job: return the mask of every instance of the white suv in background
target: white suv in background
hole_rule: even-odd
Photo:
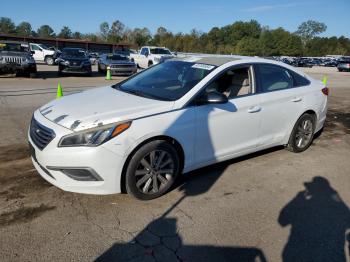
[[[55,63],[54,59],[55,51],[50,49],[46,46],[42,44],[34,43],[30,43],[30,50],[34,52],[33,55],[34,58],[36,62],[44,62],[49,65],[53,65]]]
[[[140,49],[139,53],[135,54],[130,53],[130,56],[140,68],[147,68],[151,66],[159,63],[171,58],[175,57],[170,51],[170,50],[164,47],[146,46],[145,46]]]

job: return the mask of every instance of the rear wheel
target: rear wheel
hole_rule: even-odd
[[[173,146],[166,141],[156,140],[142,146],[132,157],[128,165],[126,172],[126,189],[128,193],[137,198],[143,200],[150,200],[158,197],[166,193],[173,184],[180,171],[180,161],[177,152]]]
[[[304,114],[299,118],[294,127],[288,143],[287,148],[290,151],[297,153],[305,151],[311,144],[314,136],[315,126],[315,117],[312,115],[308,114]]]

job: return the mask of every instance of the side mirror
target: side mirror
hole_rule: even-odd
[[[198,100],[197,98],[197,104],[224,104],[228,102],[228,100],[227,96],[219,92],[215,91],[211,91],[200,96]]]

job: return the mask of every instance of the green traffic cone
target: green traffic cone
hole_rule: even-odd
[[[325,86],[327,86],[327,80],[328,82],[327,76],[324,76],[322,81]]]
[[[108,80],[112,80],[110,69],[110,67],[107,67],[107,69],[106,78],[104,79]]]
[[[57,92],[56,99],[58,99],[62,97],[63,96],[63,92],[60,82],[58,82],[57,88]]]

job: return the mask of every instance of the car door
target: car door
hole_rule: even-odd
[[[292,72],[285,68],[277,65],[269,64],[257,64],[257,77],[259,80],[258,91],[260,98],[260,104],[262,108],[261,114],[262,116],[259,134],[259,146],[278,145],[288,136],[295,122],[302,113],[304,107],[303,104],[303,87],[294,87],[293,82]]]
[[[44,57],[43,52],[41,48],[35,44],[30,44],[30,47],[33,52],[34,50],[33,58],[37,61],[43,61],[44,59]]]
[[[202,165],[227,159],[244,152],[253,151],[257,144],[257,139],[261,111],[259,100],[259,96],[255,96],[255,80],[252,66],[247,65],[241,68],[231,68],[225,71],[206,86],[204,92],[217,91],[222,92],[228,96],[228,102],[224,104],[214,104],[196,105],[196,112],[195,160],[199,166]],[[236,91],[240,89],[233,85],[235,81],[238,86],[243,82],[243,78],[234,80],[237,75],[233,75],[232,80],[226,75],[241,69],[246,70],[246,76],[244,81],[250,81],[245,87],[245,91]],[[235,90],[233,93],[227,94],[228,89]],[[225,88],[225,82],[229,84],[229,88]]]

